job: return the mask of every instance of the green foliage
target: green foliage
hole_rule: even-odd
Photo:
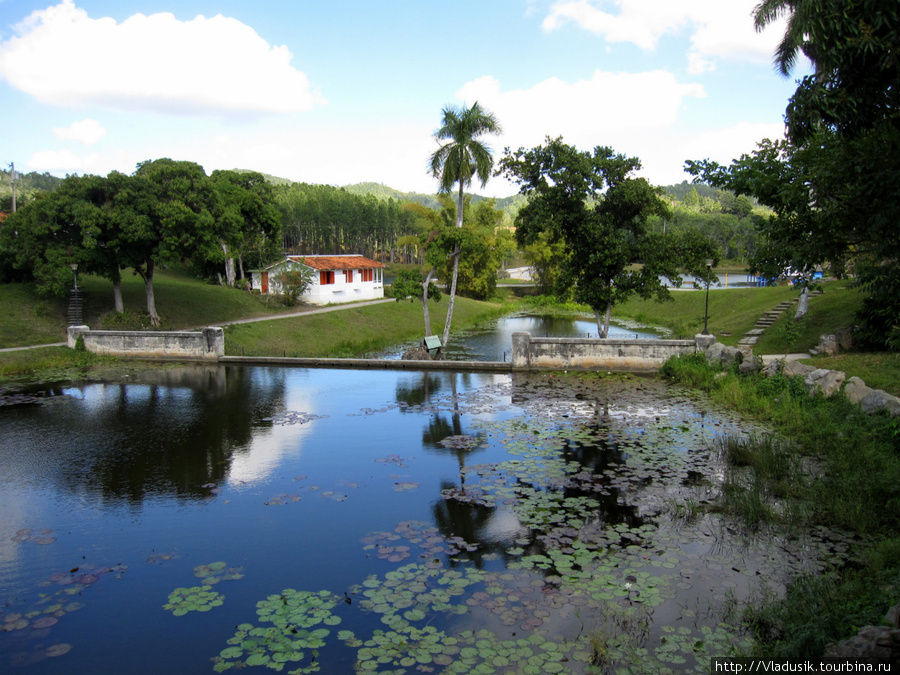
[[[882,266],[861,265],[857,268],[859,286],[866,291],[866,295],[857,314],[860,323],[856,329],[855,336],[861,346],[874,349],[889,349],[893,351],[900,351],[900,262],[894,260]]]
[[[399,238],[410,235],[419,235],[417,215],[404,208],[401,202],[393,199],[381,200],[373,195],[358,195],[333,186],[292,183],[274,187],[274,199],[281,214],[282,228],[282,250],[300,254],[336,254],[344,252],[360,253],[373,258],[382,251],[397,249]]]
[[[549,232],[540,232],[534,240],[522,247],[524,258],[532,270],[532,275],[537,285],[537,289],[540,294],[549,294],[556,291],[558,297],[565,298],[565,290],[571,296],[571,289],[563,289],[557,285],[560,278],[560,268],[565,258],[566,247],[563,241],[551,241]]]
[[[218,195],[215,214],[217,224],[218,246],[211,251],[205,251],[203,256],[194,263],[205,263],[215,268],[217,263],[225,263],[225,272],[229,286],[235,284],[234,256],[239,256],[243,264],[253,268],[260,268],[278,258],[281,252],[281,215],[275,204],[273,189],[262,174],[251,172],[217,171],[212,172],[210,179]]]
[[[660,375],[668,379],[682,383],[692,387],[708,391],[712,388],[717,371],[709,366],[704,354],[697,353],[678,358],[670,358],[665,362],[660,370]]]
[[[455,258],[450,254],[458,247],[460,252],[457,273],[457,294],[477,300],[487,300],[495,295],[498,273],[504,259],[512,254],[514,243],[510,234],[505,230],[497,229],[503,214],[495,209],[493,200],[482,201],[472,207],[470,199],[464,199],[464,215],[462,228],[453,225],[459,221],[457,214],[457,205],[446,196],[441,195],[443,208],[439,215],[443,225],[430,234],[427,255],[429,262],[434,265],[439,277],[443,279],[452,278]]]
[[[301,297],[310,287],[313,284],[316,274],[315,270],[304,265],[300,265],[288,270],[283,271],[280,276],[280,281],[282,292],[286,299],[286,306],[295,306],[299,301]]]
[[[405,269],[398,272],[391,285],[390,295],[395,298],[398,302],[403,299],[408,299],[412,302],[416,298],[421,298],[423,294],[424,277],[420,272],[410,269]],[[427,288],[427,298],[440,302],[441,296],[440,289],[431,281]]]
[[[530,199],[518,214],[516,237],[522,246],[538,241],[540,232],[548,232],[550,242],[565,242],[566,254],[556,285],[557,294],[574,288],[574,299],[590,306],[596,312],[601,337],[608,333],[610,312],[613,306],[636,294],[643,298],[669,299],[669,293],[659,277],[668,278],[678,285],[681,281],[679,270],[705,274],[705,259],[715,257],[712,243],[694,230],[668,234],[651,231],[647,223],[651,216],[668,217],[669,211],[658,190],[642,179],[630,176],[641,167],[638,159],[615,154],[611,148],[597,147],[591,152],[582,152],[558,139],[547,139],[544,145],[528,150],[507,151],[501,162],[502,174],[520,185],[520,192]],[[601,326],[600,315],[606,311],[606,318]]]
[[[900,70],[895,48],[900,36],[900,11],[896,3],[865,2],[847,3],[840,0],[765,0],[755,10],[756,23],[760,29],[785,14],[788,18],[787,29],[776,53],[776,64],[787,75],[801,51],[814,62],[814,73],[803,78],[787,106],[788,142],[762,141],[751,155],[744,155],[727,169],[708,162],[688,162],[688,170],[700,179],[739,194],[752,195],[776,211],[774,216],[760,223],[769,245],[756,256],[755,266],[770,277],[789,269],[804,274],[824,264],[841,274],[846,264],[856,259],[880,264],[900,257],[900,244],[895,227],[900,211],[900,92],[896,85]],[[874,326],[867,339],[883,346],[893,326]],[[873,311],[868,311],[867,319],[881,323]],[[896,303],[889,307],[896,317]]]

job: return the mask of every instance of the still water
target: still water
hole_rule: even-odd
[[[506,362],[510,360],[512,335],[517,332],[528,332],[534,337],[598,337],[597,322],[592,319],[527,314],[505,316],[478,328],[454,333],[445,352],[449,360],[460,360]],[[632,328],[621,325],[611,324],[609,334],[611,339],[658,339],[661,335],[646,327]],[[379,355],[380,358],[399,358],[410,345],[407,344]]]
[[[728,655],[746,641],[714,608],[731,597],[739,603],[764,580],[777,588],[793,573],[816,568],[816,550],[807,540],[742,539],[713,515],[686,520],[677,505],[710,500],[722,479],[714,444],[724,434],[746,434],[751,427],[655,379],[197,366],[144,372],[118,382],[61,385],[34,392],[48,395],[43,403],[0,407],[0,670],[26,673],[173,674],[224,672],[240,666],[247,673],[458,672],[501,673],[591,672],[600,659],[690,671],[710,655]]]

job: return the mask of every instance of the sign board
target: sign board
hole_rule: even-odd
[[[442,347],[440,337],[435,335],[430,336],[426,336],[424,340],[424,345],[426,349],[430,352],[434,350],[438,350]]]

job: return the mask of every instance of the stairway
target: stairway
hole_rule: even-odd
[[[83,321],[82,311],[83,305],[83,295],[79,289],[75,288],[70,291],[67,319],[68,317],[68,325],[82,325]]]
[[[764,333],[765,329],[774,324],[781,316],[785,311],[792,310],[799,300],[797,299],[782,302],[773,309],[765,312],[757,321],[754,328],[749,331],[738,341],[738,345],[752,346],[758,342],[760,336]],[[821,290],[810,291],[810,298],[823,294]]]

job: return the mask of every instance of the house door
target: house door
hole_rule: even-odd
[[[268,294],[269,287],[269,283],[268,272],[263,272],[261,278],[261,294]]]

